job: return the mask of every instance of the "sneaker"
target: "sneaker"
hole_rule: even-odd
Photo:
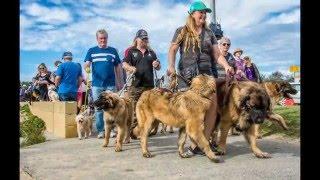
[[[209,144],[212,151],[214,152],[218,152],[219,151],[218,146],[216,143],[217,142],[214,142]]]
[[[115,138],[117,135],[117,131],[115,130],[111,130],[110,136],[111,138]]]
[[[105,133],[103,131],[99,133],[97,137],[99,139],[101,139],[105,137]]]
[[[192,150],[191,145],[188,149],[188,152],[190,152],[195,155],[201,155],[205,156],[205,153],[197,146],[193,149]]]

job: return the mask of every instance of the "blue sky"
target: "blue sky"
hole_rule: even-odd
[[[118,49],[121,59],[125,49],[129,47],[137,30],[141,28],[146,29],[149,33],[151,46],[157,54],[162,64],[160,75],[164,73],[167,67],[167,52],[175,29],[185,24],[189,5],[192,0],[183,1],[179,0],[89,0],[85,1],[65,0],[20,0],[20,80],[30,80],[35,75],[37,65],[43,62],[48,66],[50,70],[54,70],[53,62],[60,59],[63,52],[69,50],[74,54],[74,61],[82,63],[88,49],[96,44],[95,35],[96,29],[105,28],[109,34],[108,44]],[[216,13],[225,35],[232,40],[231,51],[238,47],[244,49],[244,54],[252,57],[262,74],[268,74],[278,70],[288,75],[290,65],[300,65],[300,0],[283,0],[279,1],[261,0],[216,0]]]

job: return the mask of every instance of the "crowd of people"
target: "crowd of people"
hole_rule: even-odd
[[[154,88],[155,84],[155,80],[154,72],[161,68],[160,62],[154,50],[150,46],[149,42],[150,40],[147,31],[143,29],[138,30],[131,46],[126,49],[123,61],[120,58],[117,49],[108,45],[108,34],[106,30],[101,29],[96,32],[97,45],[89,49],[84,59],[84,68],[80,64],[72,61],[73,56],[71,52],[64,52],[62,56],[63,62],[59,61],[54,62],[56,70],[51,73],[43,62],[38,67],[38,72],[32,81],[29,87],[21,86],[20,97],[22,101],[25,94],[35,88],[40,91],[40,100],[45,101],[49,101],[47,85],[55,84],[60,101],[77,101],[79,109],[84,103],[87,91],[89,99],[85,101],[90,102],[96,101],[102,91],[108,91],[117,92],[127,83],[127,96],[132,99],[135,104],[144,91]],[[211,9],[207,8],[200,0],[190,5],[186,24],[176,29],[168,54],[168,63],[167,73],[168,77],[176,72],[175,62],[178,49],[180,53],[180,58],[177,69],[180,75],[178,79],[178,90],[181,91],[188,89],[190,80],[200,73],[210,75],[216,78],[224,78],[229,74],[234,74],[237,80],[247,80],[261,82],[261,80],[258,69],[249,56],[242,57],[244,51],[238,47],[232,53],[228,52],[231,46],[231,41],[228,37],[223,37],[218,41],[213,33],[208,27],[206,23],[206,13],[211,13]],[[205,135],[208,140],[214,127],[217,114],[217,98],[214,93],[212,96],[212,104],[205,117]],[[98,133],[98,138],[104,138],[104,127],[103,114],[102,110],[96,110],[95,114],[96,126]],[[125,82],[124,71],[127,76],[134,74],[129,81]],[[92,73],[92,81],[87,81],[86,74]],[[201,150],[197,147],[191,147],[196,152]],[[82,74],[82,67],[85,73]]]

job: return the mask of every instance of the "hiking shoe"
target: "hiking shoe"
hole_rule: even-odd
[[[197,146],[193,149],[192,150],[191,145],[188,149],[188,152],[190,152],[194,155],[201,155],[205,156],[205,153]]]
[[[99,139],[101,139],[105,137],[105,135],[104,131],[103,131],[99,133],[97,137]]]

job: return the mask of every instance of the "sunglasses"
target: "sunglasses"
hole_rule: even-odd
[[[141,40],[145,41],[148,41],[148,38],[144,38]]]
[[[43,67],[38,68],[41,70],[42,69],[46,69]]]
[[[221,45],[226,46],[230,46],[232,44],[224,43]]]

